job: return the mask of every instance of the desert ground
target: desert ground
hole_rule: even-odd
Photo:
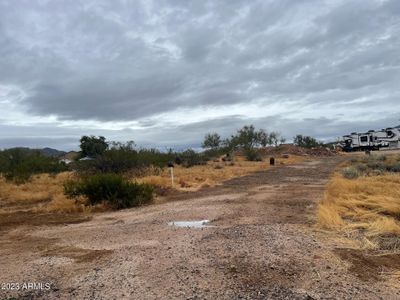
[[[277,166],[225,181],[222,185],[201,188],[197,191],[171,194],[161,203],[121,211],[86,214],[59,214],[49,213],[3,216],[0,229],[0,284],[0,299],[400,299],[400,284],[394,274],[400,270],[400,257],[398,253],[356,248],[352,240],[316,227],[316,209],[324,194],[326,184],[337,166],[348,158],[344,156],[309,158],[294,164]],[[197,221],[210,220],[203,227],[179,227],[177,221]],[[24,283],[37,283],[48,284],[42,289],[22,289]]]

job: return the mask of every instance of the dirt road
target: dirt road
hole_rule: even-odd
[[[283,166],[228,181],[222,186],[205,189],[195,193],[177,196],[171,202],[134,209],[96,215],[92,220],[76,224],[41,226],[21,226],[3,231],[0,246],[1,261],[0,283],[19,283],[19,290],[0,289],[0,299],[10,297],[25,299],[38,298],[53,299],[400,299],[400,289],[390,286],[378,277],[379,265],[375,266],[361,251],[337,249],[343,247],[313,228],[316,203],[321,199],[327,180],[340,159],[336,158],[312,159],[299,165]],[[202,228],[182,228],[167,223],[187,220],[211,220]],[[22,289],[24,283],[43,283],[42,289]],[[375,276],[365,276],[365,272],[369,272]]]

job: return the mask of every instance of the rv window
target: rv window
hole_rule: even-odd
[[[370,136],[370,142],[373,142],[373,136]]]
[[[368,142],[368,137],[366,136],[362,136],[360,139],[361,142]]]

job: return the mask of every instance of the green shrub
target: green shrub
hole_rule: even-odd
[[[104,173],[115,173],[122,174],[133,171],[136,174],[145,170],[152,166],[158,168],[162,168],[166,166],[169,161],[174,161],[177,155],[171,151],[164,153],[156,149],[143,149],[135,150],[133,142],[121,143],[112,142],[110,147],[101,154],[96,156],[92,160],[80,161],[76,163],[75,167],[78,172],[86,174],[94,174],[99,172]]]
[[[245,150],[244,153],[245,156],[248,161],[262,161],[262,157],[256,149],[250,148]]]
[[[395,164],[387,166],[387,171],[393,172],[397,172],[396,173],[400,172],[400,162],[396,162]]]
[[[354,167],[361,173],[363,173],[367,171],[368,169],[368,167],[364,164],[358,164]]]
[[[342,176],[347,179],[355,179],[359,177],[360,175],[359,171],[356,168],[352,167],[346,167],[348,168],[344,168],[341,172]]]
[[[137,152],[133,149],[117,148],[111,148],[113,149],[106,150],[103,154],[98,156],[92,160],[82,161],[78,163],[85,168],[84,169],[95,172],[110,173],[124,173],[128,171],[138,167],[139,165]]]
[[[86,197],[92,205],[105,201],[117,209],[122,209],[149,203],[153,197],[153,187],[147,184],[133,183],[125,179],[120,175],[111,173],[105,174],[100,173],[95,175],[88,176],[76,181],[69,181],[64,184],[64,191],[65,195],[71,198],[82,196]]]
[[[183,166],[188,167],[193,167],[191,166],[206,164],[206,160],[204,156],[200,153],[198,153],[191,149],[190,149],[183,151],[179,156],[182,162]]]
[[[208,149],[203,152],[203,159],[208,160],[212,160],[216,159],[225,154],[228,152],[230,152],[225,148],[219,148],[217,149]]]
[[[64,163],[60,163],[57,158],[47,156],[36,150],[21,148],[14,148],[0,151],[0,173],[9,181],[13,181],[16,183],[23,183],[30,180],[31,176],[35,174],[45,173],[56,174],[68,170],[68,168]]]
[[[84,157],[95,157],[104,153],[109,146],[109,142],[106,142],[106,138],[102,136],[97,137],[93,136],[82,136],[80,140],[81,156]]]
[[[376,160],[381,161],[386,161],[387,160],[387,156],[385,155],[378,155],[377,157],[376,155]]]
[[[168,152],[162,152],[158,150],[153,148],[149,149],[146,149],[142,148],[144,149],[139,149],[137,154],[138,156],[138,161],[140,166],[145,167],[152,166],[150,165],[157,167],[162,168],[167,166],[168,162],[175,161],[175,160],[178,156],[178,154],[171,150],[170,148]]]
[[[367,164],[367,167],[373,170],[377,170],[382,171],[386,170],[386,168],[385,164],[379,161],[370,160]]]
[[[294,137],[294,142],[293,140],[294,145],[305,148],[313,148],[322,147],[323,145],[323,143],[319,142],[314,138],[309,136],[304,136],[300,134],[299,134]]]

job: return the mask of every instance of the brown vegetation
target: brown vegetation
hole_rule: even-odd
[[[64,194],[63,184],[68,180],[74,177],[73,173],[69,172],[65,172],[54,176],[43,174],[34,176],[31,181],[18,185],[12,182],[7,182],[4,178],[0,178],[0,214],[16,212],[49,213],[53,212],[72,213],[78,213],[103,210],[107,208],[101,205],[93,207],[87,206],[85,199],[69,199]],[[153,172],[135,180],[140,182],[149,183],[161,188],[165,188],[173,190],[192,191],[200,189],[201,187],[217,185],[228,179],[245,175],[257,171],[264,170],[269,167],[268,162],[253,162],[245,161],[243,157],[236,157],[234,162],[210,162],[206,165],[195,166],[188,168],[177,166],[174,168],[175,184],[173,188],[171,186],[171,180],[169,170],[165,169],[161,171]],[[278,163],[285,164],[295,163],[304,159],[304,158],[292,156],[293,157],[278,159]]]
[[[400,233],[400,174],[379,170],[365,170],[359,177],[351,179],[346,178],[338,172],[334,174],[329,183],[323,201],[320,203],[318,211],[318,223],[322,228],[337,230],[344,233],[348,236],[355,238],[362,241],[362,246],[368,248],[393,249],[400,249],[399,237]],[[358,167],[363,161],[367,164],[367,160],[357,160],[355,159],[343,166],[349,168],[349,165],[357,164]],[[396,161],[396,157],[388,157],[383,165],[388,166]]]
[[[270,167],[267,161],[258,162],[246,161],[243,156],[236,156],[233,162],[223,162],[222,159],[216,161],[210,162],[206,165],[199,165],[188,168],[177,166],[174,169],[174,187],[172,188],[182,191],[196,191],[203,187],[218,185],[229,179],[246,175],[258,171],[264,170]],[[153,185],[165,188],[171,188],[172,184],[170,174],[170,170],[165,169],[158,175],[151,175],[143,177],[138,180],[140,182],[153,184]],[[290,164],[302,161],[306,158],[298,156],[290,156],[287,158],[277,158],[277,164]]]
[[[85,210],[83,203],[76,203],[76,201],[66,198],[63,192],[63,184],[67,179],[71,178],[72,174],[68,172],[64,172],[55,176],[51,176],[47,174],[36,175],[30,182],[18,185],[12,182],[7,182],[4,178],[0,178],[0,199],[1,201],[0,212],[19,211],[28,211],[33,210],[39,212],[49,212],[53,211],[72,212],[76,212]]]

